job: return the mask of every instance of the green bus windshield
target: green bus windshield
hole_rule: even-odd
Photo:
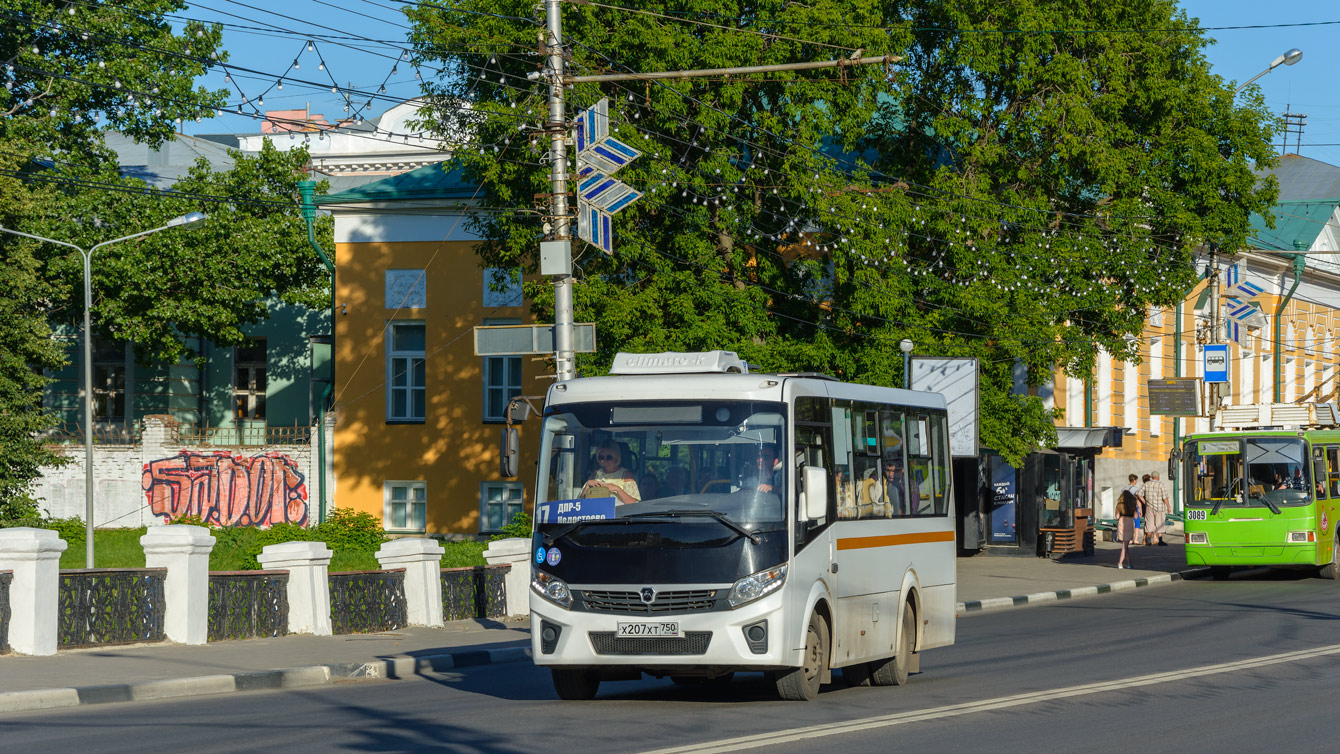
[[[1311,503],[1311,471],[1307,462],[1307,448],[1302,439],[1277,436],[1248,437],[1190,440],[1186,445],[1187,477],[1194,483],[1187,485],[1187,505],[1192,506],[1297,506]]]

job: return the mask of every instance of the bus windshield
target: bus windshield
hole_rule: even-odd
[[[552,407],[545,417],[541,446],[536,520],[539,525],[629,519],[672,522],[712,523],[712,519],[746,537],[759,530],[785,528],[785,511],[782,502],[789,472],[780,459],[785,433],[785,405],[777,403],[729,401],[659,401],[569,404]]]
[[[1274,507],[1308,504],[1311,500],[1311,478],[1305,442],[1297,437],[1254,437],[1193,440],[1187,443],[1188,476],[1196,481],[1188,490],[1188,504],[1203,506],[1237,505]]]

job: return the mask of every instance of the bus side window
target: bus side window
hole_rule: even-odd
[[[858,518],[857,489],[853,477],[853,414],[850,402],[844,401],[834,401],[831,414],[833,430],[834,466],[830,471],[835,486],[836,516],[839,521]]]
[[[948,490],[950,477],[948,457],[947,416],[935,416],[932,420],[931,447],[933,462],[933,478],[932,491],[934,511],[935,515],[948,515]]]
[[[887,503],[887,515],[891,517],[901,517],[909,515],[912,509],[908,504],[908,495],[905,470],[907,467],[904,416],[901,410],[885,409],[880,414],[880,439],[881,447],[880,472],[881,493]],[[894,467],[898,472],[885,472],[888,467]]]
[[[1326,452],[1327,464],[1329,475],[1330,498],[1340,498],[1340,446],[1331,445],[1327,447]]]
[[[930,417],[924,414],[909,418],[908,427],[909,441],[908,445],[909,467],[908,483],[913,515],[926,515],[934,513],[933,498],[934,476],[932,472]]]
[[[829,484],[828,494],[829,504],[828,516],[820,521],[808,521],[796,527],[796,550],[801,549],[833,520],[834,504],[836,496],[832,481],[832,439],[833,429],[831,423],[830,402],[825,398],[803,396],[796,399],[795,407],[794,448],[797,455],[794,460],[796,465],[790,478],[794,480],[800,480],[800,466],[814,466],[828,470]],[[796,495],[793,499],[796,506],[800,505],[800,496]]]

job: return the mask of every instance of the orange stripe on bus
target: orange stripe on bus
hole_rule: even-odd
[[[955,537],[953,530],[932,532],[852,538],[837,539],[837,550],[859,549],[938,542],[953,542]]]

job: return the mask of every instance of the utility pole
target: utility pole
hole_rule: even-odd
[[[549,96],[549,116],[545,126],[550,138],[550,219],[552,229],[550,237],[559,244],[557,251],[565,257],[563,267],[555,277],[554,327],[555,367],[557,382],[575,379],[573,280],[571,273],[571,239],[567,200],[567,145],[568,131],[564,99],[564,57],[560,0],[545,0],[546,16],[546,36],[542,52],[548,52]]]
[[[890,55],[861,57],[859,49],[850,58],[801,63],[647,73],[629,73],[566,77],[562,31],[561,0],[545,0],[546,26],[541,35],[541,55],[547,58],[546,72],[549,82],[549,114],[544,128],[550,139],[550,171],[549,218],[546,231],[547,240],[541,243],[541,272],[554,278],[554,335],[556,380],[560,382],[575,379],[575,340],[570,220],[567,199],[568,186],[567,145],[569,129],[565,113],[564,86],[573,83],[690,78],[832,68],[843,69],[859,65],[883,64],[888,67],[904,58]]]
[[[1220,318],[1220,273],[1217,257],[1217,247],[1212,244],[1210,248],[1211,268],[1210,284],[1211,294],[1211,313],[1210,336],[1207,341],[1211,344],[1220,344],[1222,336]],[[1219,406],[1219,394],[1220,382],[1207,385],[1208,414],[1212,421]]]

